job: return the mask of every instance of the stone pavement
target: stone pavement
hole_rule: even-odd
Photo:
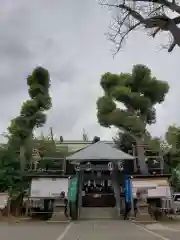
[[[143,226],[149,231],[152,231],[153,233],[161,235],[163,240],[179,240],[180,238],[180,224],[178,223],[173,223],[175,224],[169,223],[158,223],[154,224],[148,224]]]
[[[129,221],[108,220],[94,221],[85,221],[74,223],[71,226],[69,230],[63,238],[63,240],[117,240],[159,240],[176,240],[176,238],[172,238],[168,239],[165,238],[159,233],[147,229],[142,226],[138,226],[134,224]]]
[[[163,240],[180,240],[180,231],[176,229],[169,228],[160,224],[158,225],[138,225],[134,224],[129,221],[119,220],[88,220],[84,221],[73,222],[65,224],[61,223],[46,223],[41,222],[12,224],[0,223],[0,240],[112,240]]]
[[[30,222],[26,222],[22,223],[14,224],[0,223],[0,240],[55,240],[59,238],[59,237],[63,232],[67,225],[68,224],[56,223],[34,222],[34,223]]]

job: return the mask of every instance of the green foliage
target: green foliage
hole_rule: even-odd
[[[12,145],[11,143],[17,142],[19,143],[18,145],[23,143],[25,139],[31,137],[34,129],[43,126],[43,125],[46,121],[46,116],[43,112],[46,110],[50,109],[51,105],[51,98],[49,95],[50,79],[49,74],[47,70],[41,67],[37,67],[27,79],[27,83],[29,87],[28,93],[32,100],[28,100],[25,102],[23,104],[20,111],[20,116],[17,117],[11,121],[11,124],[8,129],[10,135],[10,139],[9,144]]]
[[[165,135],[166,140],[169,146],[169,151],[170,161],[167,163],[170,165],[171,169],[175,169],[174,170],[179,166],[180,166],[180,127],[179,127],[175,125],[170,125]]]
[[[15,156],[14,152],[6,148],[0,148],[0,190],[1,192],[8,191],[13,197],[17,197],[18,195],[22,190],[23,188],[28,186],[28,182],[26,178],[24,177],[22,183],[22,179],[20,171],[20,163],[19,159]]]
[[[50,79],[49,74],[47,70],[41,67],[37,67],[27,79],[27,84],[29,88],[28,92],[31,99],[23,103],[20,111],[20,115],[12,120],[10,125],[8,128],[8,145],[6,149],[4,148],[0,149],[0,187],[3,191],[8,190],[11,195],[15,193],[22,193],[27,188],[28,184],[27,178],[25,172],[23,171],[25,166],[26,166],[32,157],[33,139],[33,133],[34,129],[43,126],[46,120],[46,115],[43,113],[51,107],[51,99],[49,95]]]
[[[132,141],[132,139],[135,140],[137,148],[138,165],[139,165],[142,173],[147,175],[147,167],[145,163],[144,145],[145,141],[146,133],[146,126],[156,123],[156,112],[155,105],[160,103],[164,100],[167,93],[168,93],[169,87],[168,83],[158,80],[152,76],[150,69],[144,65],[135,65],[130,73],[112,74],[108,72],[103,75],[100,82],[101,86],[104,91],[104,96],[100,97],[97,101],[97,115],[98,121],[101,126],[108,127],[114,126],[116,127],[125,133],[124,137],[123,136],[125,147],[128,149]],[[130,135],[127,137],[125,135]]]
[[[168,128],[167,133],[166,131],[166,136],[165,136],[168,143],[171,147],[171,151],[172,153],[176,153],[180,148],[180,127],[179,127],[175,125],[170,125]]]
[[[97,115],[99,123],[103,126],[108,127],[112,126],[112,125],[134,134],[137,136],[144,135],[145,129],[147,124],[151,124],[155,123],[156,119],[156,115],[155,104],[160,103],[164,100],[167,93],[169,89],[168,83],[158,80],[151,75],[151,70],[143,65],[135,65],[132,70],[132,74],[126,73],[116,74],[106,73],[102,76],[100,84],[104,91],[104,96],[99,98],[97,102],[97,107],[98,111]],[[124,109],[118,107],[117,102],[122,103],[120,104],[126,108]]]
[[[137,144],[136,143],[132,137],[128,134],[122,133],[124,132],[119,132],[115,138],[114,137],[114,141],[116,145],[116,147],[124,152],[129,153],[127,154],[132,154],[133,146],[133,145]]]
[[[166,140],[169,146],[169,151],[168,156],[169,154],[168,165],[170,166],[172,173],[172,184],[175,190],[176,191],[180,191],[180,127],[175,125],[170,125],[167,130],[166,134],[165,135]]]
[[[148,152],[148,155],[156,155],[155,152],[164,151],[164,141],[160,138],[156,137],[152,137],[150,133],[147,130],[144,135],[144,143],[147,148]],[[118,148],[127,153],[131,153],[132,155],[133,147],[134,145],[135,147],[137,143],[136,142],[133,137],[128,134],[121,132],[120,131],[114,139],[115,142]]]
[[[178,164],[172,171],[172,178],[171,179],[172,185],[174,189],[174,190],[179,192],[180,190],[180,164]]]

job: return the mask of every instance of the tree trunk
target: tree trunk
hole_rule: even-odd
[[[9,217],[11,213],[11,197],[9,195],[7,205],[7,216]]]
[[[25,168],[25,150],[24,145],[21,145],[20,148],[20,159],[21,173],[23,173]]]
[[[140,172],[145,175],[149,174],[148,173],[148,169],[147,165],[145,161],[145,154],[144,150],[143,141],[136,139],[136,147],[138,160],[138,164],[140,169]]]
[[[24,179],[25,181],[24,176],[24,172],[26,165],[25,151],[25,147],[24,144],[20,146],[20,159],[21,175],[21,182],[22,180],[21,188],[21,192],[17,199],[16,200],[16,205],[17,203],[16,208],[17,212],[19,212],[20,213],[22,209],[21,208],[23,202],[24,194]]]
[[[30,205],[30,200],[29,195],[25,205],[26,209],[25,214],[26,217],[28,217]]]
[[[120,195],[120,188],[118,182],[118,173],[117,166],[116,164],[112,164],[114,165],[113,167],[112,176],[112,180],[113,190],[115,195],[116,203],[117,213],[119,219],[120,216],[121,209],[120,202],[121,202]]]
[[[22,211],[23,204],[24,194],[24,190],[17,198],[15,201],[16,212],[16,216],[17,216],[21,215]]]
[[[124,131],[124,133],[128,134],[130,136],[135,140],[136,144],[137,158],[138,158],[137,160],[138,164],[138,168],[140,168],[140,172],[145,175],[149,174],[147,165],[145,161],[145,155],[144,146],[144,142],[142,138],[138,137],[131,133],[127,131]]]

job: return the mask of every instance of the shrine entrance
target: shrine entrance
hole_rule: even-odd
[[[95,172],[95,173],[90,176],[89,175],[91,174],[84,174],[84,179],[82,185],[82,207],[114,207],[116,206],[116,202],[115,195],[113,189],[111,177],[109,172]]]
[[[78,205],[77,203],[78,218],[80,218],[84,209],[86,210],[84,215],[87,215],[87,208],[92,213],[94,208],[94,213],[99,212],[100,215],[103,214],[99,209],[105,209],[105,212],[109,214],[112,209],[116,214],[120,218],[121,208],[123,203],[124,197],[124,177],[126,162],[130,161],[130,162],[134,170],[134,159],[132,156],[125,153],[104,142],[97,142],[79,151],[72,155],[67,158],[74,166],[79,180],[77,198]]]

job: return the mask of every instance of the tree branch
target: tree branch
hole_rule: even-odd
[[[127,12],[125,17],[120,21],[116,21],[116,25],[120,26],[116,30],[116,26],[113,30],[116,34],[109,34],[111,40],[117,45],[117,49],[116,53],[119,52],[122,46],[122,43],[127,36],[128,36],[131,31],[135,30],[138,26],[142,25],[143,26],[147,29],[155,29],[151,36],[155,38],[156,34],[162,31],[170,32],[173,37],[173,43],[171,43],[168,49],[168,52],[171,52],[177,44],[180,48],[180,28],[176,25],[180,24],[180,16],[173,18],[168,17],[165,13],[165,11],[161,13],[157,12],[160,10],[163,10],[164,7],[177,13],[180,14],[180,6],[179,6],[174,2],[176,1],[170,2],[166,0],[133,0],[135,1],[124,0],[124,4],[119,4],[101,3],[101,5],[111,7],[109,8],[114,8],[125,11]],[[130,7],[130,6],[126,4],[130,2],[134,2],[151,3],[155,3],[160,5],[152,11],[145,17],[141,13],[142,11],[138,9],[138,10],[134,7]],[[126,25],[125,20],[127,20],[127,17],[131,17],[137,22],[135,23]],[[121,29],[124,25],[126,28],[126,30],[122,35],[121,30]],[[116,40],[119,35],[120,39],[117,43]],[[125,13],[121,12],[119,14],[120,16]],[[156,13],[157,15],[155,16],[151,16]]]
[[[154,3],[166,6],[168,8],[173,11],[174,11],[179,14],[180,14],[180,6],[175,3],[174,1],[170,2],[165,0],[131,0],[133,1],[129,0],[126,0],[126,2],[139,2],[150,3]],[[119,8],[121,4],[116,4],[102,3],[101,5],[112,7],[117,7]]]
[[[129,30],[125,32],[121,38],[117,48],[117,52],[119,52],[122,46],[122,44],[125,39],[129,34],[131,31],[138,27],[141,23],[140,22],[132,26],[128,29]]]

